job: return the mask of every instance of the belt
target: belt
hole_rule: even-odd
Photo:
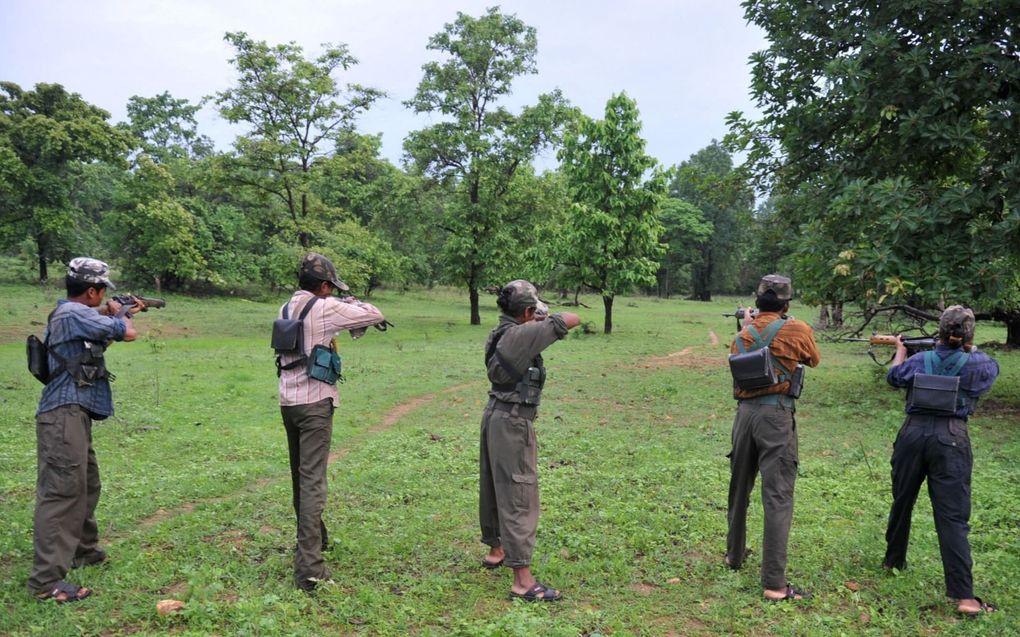
[[[782,394],[768,394],[766,395],[750,398],[739,399],[739,402],[751,403],[769,405],[781,405],[788,408],[793,408],[797,400],[789,396]]]
[[[500,400],[495,398],[490,398],[490,408],[494,411],[502,411],[527,419],[534,419],[537,411],[537,405],[527,405],[519,403],[513,403]]]

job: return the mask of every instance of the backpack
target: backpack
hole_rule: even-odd
[[[769,323],[761,333],[751,324],[746,329],[754,341],[749,352],[739,336],[735,340],[739,352],[729,356],[728,361],[735,388],[742,390],[755,390],[784,382],[790,380],[790,389],[786,394],[794,398],[799,398],[803,382],[803,365],[798,365],[792,374],[771,353],[769,346],[776,335],[786,322],[787,318],[780,318]]]
[[[960,374],[969,357],[969,353],[957,351],[941,360],[934,350],[924,353],[925,374],[915,374],[908,392],[907,401],[908,407],[928,413],[947,415],[955,414],[958,408],[966,406],[966,397],[959,394]]]
[[[281,375],[283,370],[290,370],[306,362],[307,356],[304,350],[304,320],[319,298],[314,296],[306,304],[300,313],[297,319],[290,319],[289,314],[289,303],[283,306],[282,317],[274,321],[272,331],[271,344],[276,354],[277,377]],[[299,358],[286,365],[282,365],[281,360],[282,355],[299,355]]]

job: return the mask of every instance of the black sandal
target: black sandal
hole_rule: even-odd
[[[795,601],[810,599],[812,595],[806,591],[799,589],[788,583],[785,590],[783,597],[776,598],[772,598],[765,596],[766,601],[772,602]]]
[[[92,594],[92,590],[84,587],[82,587],[60,580],[49,590],[37,593],[35,596],[38,601],[46,601],[52,599],[55,603],[60,604],[77,602],[83,600]]]
[[[998,611],[997,607],[990,603],[986,603],[978,597],[975,598],[979,605],[979,609],[976,611],[964,611],[957,609],[957,612],[969,619],[977,619],[981,614],[992,613]]]
[[[549,602],[561,600],[563,596],[561,592],[538,582],[536,582],[533,586],[524,593],[520,594],[510,591],[510,599],[521,599],[528,602],[541,601]]]

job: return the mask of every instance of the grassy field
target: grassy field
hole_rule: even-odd
[[[380,293],[373,300],[397,326],[391,331],[340,341],[346,376],[335,421],[329,499],[325,516],[333,543],[326,557],[335,579],[312,598],[291,588],[293,525],[285,438],[279,415],[268,328],[282,297],[263,302],[169,296],[169,307],[139,316],[140,340],[114,346],[109,354],[117,413],[93,429],[105,489],[97,512],[110,563],[74,572],[70,578],[98,591],[83,604],[38,604],[24,589],[31,561],[35,454],[34,414],[41,387],[24,369],[24,336],[39,332],[59,289],[0,284],[0,635],[664,635],[743,634],[836,635],[1020,634],[1020,512],[1016,505],[1020,470],[1020,352],[996,352],[1004,373],[971,422],[975,460],[971,540],[977,593],[1004,611],[972,622],[959,620],[946,600],[931,508],[923,492],[915,512],[909,571],[888,574],[880,569],[890,496],[888,459],[902,416],[902,399],[857,344],[821,343],[823,364],[810,372],[798,411],[801,458],[790,552],[789,579],[815,593],[814,600],[795,604],[763,603],[759,586],[761,506],[752,501],[748,534],[753,553],[740,573],[723,567],[730,425],[734,409],[725,357],[735,298],[706,303],[618,298],[613,336],[575,332],[546,351],[549,379],[537,426],[543,510],[533,570],[541,580],[563,590],[567,599],[553,606],[508,601],[509,571],[483,572],[477,525],[477,435],[487,387],[481,372],[482,343],[497,319],[495,302],[484,298],[483,327],[467,326],[467,297],[456,292]],[[156,602],[167,597],[185,601],[183,613],[157,616]],[[981,323],[977,341],[1003,341],[1004,330]],[[601,302],[588,296],[582,319],[601,322]],[[814,316],[810,308],[794,307],[793,315]]]

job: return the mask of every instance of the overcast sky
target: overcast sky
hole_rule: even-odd
[[[231,86],[234,76],[229,60],[233,53],[222,37],[228,31],[245,31],[252,37],[272,44],[295,41],[313,58],[323,43],[346,43],[360,63],[339,79],[380,88],[390,95],[359,121],[361,132],[383,135],[383,155],[399,164],[405,134],[432,122],[426,116],[415,116],[400,103],[413,95],[425,60],[427,39],[454,20],[458,11],[477,17],[496,2],[467,0],[55,0],[0,0],[0,78],[28,88],[39,82],[58,83],[111,113],[113,122],[125,120],[127,99],[134,95],[149,97],[166,91],[193,102]],[[513,13],[538,31],[538,74],[516,81],[511,106],[533,102],[537,95],[559,87],[566,98],[590,116],[601,117],[608,97],[623,90],[638,103],[648,151],[665,165],[677,164],[727,131],[723,120],[729,111],[756,112],[748,96],[749,54],[766,46],[761,31],[745,22],[738,0],[510,0],[499,5],[504,13]],[[225,151],[240,130],[224,123],[210,106],[201,113],[199,131],[213,138],[218,148]],[[549,153],[538,165],[553,165]]]

